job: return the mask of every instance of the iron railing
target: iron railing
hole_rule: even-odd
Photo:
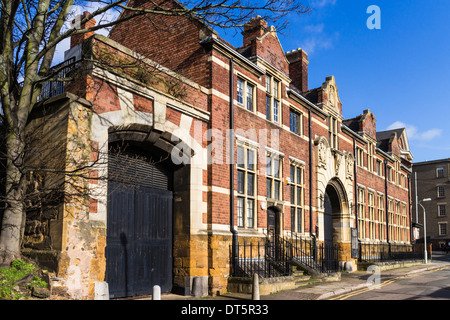
[[[339,271],[338,248],[336,245],[326,243],[316,244],[315,238],[309,239],[304,239],[295,234],[289,240],[293,246],[293,258],[296,262],[320,273],[330,273]]]
[[[377,244],[367,243],[360,243],[359,246],[360,255],[359,262],[377,262],[400,261],[409,260],[416,261],[424,259],[424,252],[414,250],[414,245],[402,244],[376,243]],[[428,256],[431,258],[431,252]]]
[[[73,57],[51,68],[51,70],[58,71],[54,74],[53,78],[58,80],[52,80],[44,82],[42,87],[41,92],[38,98],[38,102],[60,94],[65,92],[65,84],[66,82],[62,79],[65,79],[67,75],[73,68],[73,64],[75,61],[75,57]]]
[[[297,236],[287,239],[277,236],[271,236],[266,243],[241,243],[236,244],[237,257],[232,257],[232,275],[238,277],[252,277],[256,272],[260,277],[267,278],[292,275],[293,271],[292,267],[294,263],[303,265],[320,273],[329,273],[339,271],[338,252],[337,246],[323,244],[317,245],[314,239],[303,239]]]
[[[292,266],[290,262],[292,255],[292,247],[288,242],[281,238],[278,237],[265,243],[240,243],[236,244],[237,257],[231,257],[236,260],[232,264],[232,275],[236,277],[252,277],[256,272],[260,277],[267,278],[284,276],[292,275]]]

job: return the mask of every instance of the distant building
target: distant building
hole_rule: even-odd
[[[430,238],[434,250],[438,249],[446,243],[450,242],[450,232],[449,228],[450,216],[450,158],[445,159],[413,163],[412,195],[413,199],[413,221],[423,225],[423,210],[415,200],[416,192],[416,181],[417,183],[417,196],[418,202],[427,198],[431,198],[431,201],[425,202],[421,202],[426,211],[426,216],[427,238]],[[421,227],[419,237],[423,239],[423,230]],[[417,181],[414,179],[417,175]]]

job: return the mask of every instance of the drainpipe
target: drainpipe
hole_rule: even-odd
[[[411,203],[411,175],[409,175],[407,176],[408,180],[408,205],[409,217],[410,235],[410,240],[409,242],[411,243],[413,239],[413,235],[412,220]]]
[[[358,241],[360,241],[359,236],[358,214],[358,195],[357,176],[357,153],[356,140],[357,139],[353,138],[354,164],[354,194],[355,192],[354,199],[356,225],[356,228],[358,237]]]
[[[310,188],[309,195],[309,211],[310,219],[309,223],[310,233],[312,237],[313,241],[314,248],[316,248],[316,236],[313,232],[313,214],[312,210],[313,206],[313,194],[312,196],[313,188],[313,167],[312,136],[312,116],[311,109],[309,109],[308,114],[308,118],[309,134],[308,132],[309,140],[309,184]],[[316,250],[314,250],[314,260],[316,260]]]
[[[386,224],[386,240],[388,244],[389,250],[389,254],[391,251],[390,241],[389,238],[390,238],[389,231],[389,219],[388,196],[388,171],[387,169],[388,165],[388,161],[386,160],[384,160],[385,178],[385,204]]]
[[[237,259],[238,255],[237,250],[237,246],[238,234],[234,227],[235,223],[234,216],[234,102],[234,62],[232,58],[230,58],[230,64],[229,68],[230,73],[229,90],[229,95],[230,103],[229,101],[230,117],[230,135],[229,139],[230,147],[230,207],[230,230],[232,234],[232,252],[234,271],[238,270],[237,269]]]

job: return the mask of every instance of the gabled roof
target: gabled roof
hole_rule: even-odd
[[[392,144],[395,142],[392,140],[396,139],[400,150],[400,156],[410,162],[413,160],[413,156],[410,150],[407,135],[406,128],[399,128],[395,129],[377,132],[377,147],[383,151],[389,153],[387,152],[392,152]]]

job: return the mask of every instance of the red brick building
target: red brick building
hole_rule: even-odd
[[[75,298],[94,298],[102,283],[108,282],[111,297],[150,294],[153,285],[160,284],[164,292],[177,289],[188,295],[194,278],[198,278],[209,294],[226,292],[231,266],[230,246],[234,243],[265,242],[268,237],[278,236],[287,240],[296,236],[338,246],[340,267],[355,270],[356,256],[352,253],[352,229],[356,231],[353,242],[410,244],[410,209],[409,178],[412,158],[405,130],[377,132],[375,115],[369,109],[353,119],[343,119],[336,78],[328,76],[320,88],[308,89],[308,54],[300,49],[285,52],[278,39],[276,30],[259,17],[250,20],[243,31],[243,47],[236,48],[226,42],[213,30],[200,22],[181,17],[139,17],[114,27],[109,37],[90,35],[75,41],[65,58],[84,56],[98,62],[83,64],[77,79],[66,87],[66,93],[41,102],[42,107],[58,105],[57,112],[47,115],[46,122],[63,121],[67,139],[66,153],[75,148],[70,137],[85,141],[86,150],[82,157],[93,165],[89,170],[89,203],[64,203],[58,223],[50,223],[48,235],[55,235],[47,249],[55,253],[56,270],[63,287]],[[111,147],[126,142],[132,147],[126,153],[152,160],[132,162]],[[134,173],[123,170],[128,162]]]

